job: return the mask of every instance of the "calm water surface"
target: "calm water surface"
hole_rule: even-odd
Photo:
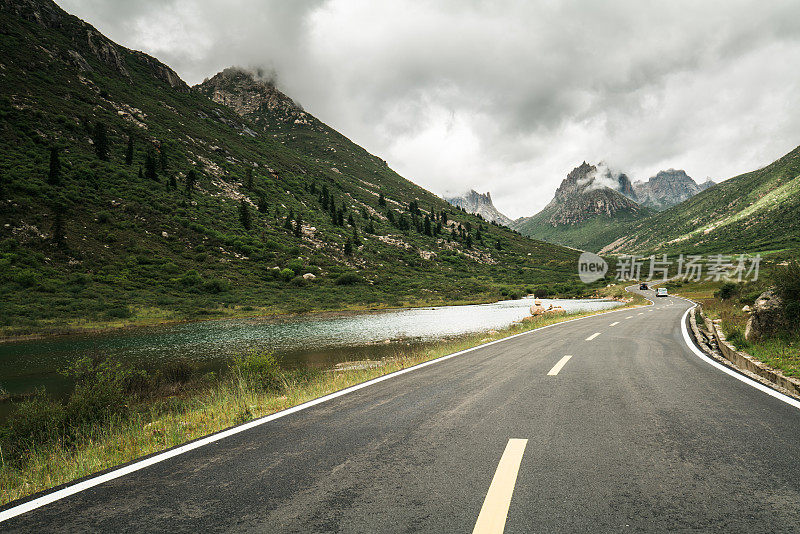
[[[171,360],[183,359],[196,361],[210,369],[220,368],[229,359],[251,350],[263,350],[277,353],[286,367],[308,366],[329,367],[338,362],[389,356],[409,346],[430,343],[462,335],[503,328],[526,316],[533,299],[522,299],[491,304],[410,309],[332,317],[298,317],[279,320],[249,319],[209,321],[148,328],[139,328],[109,333],[72,335],[20,342],[0,343],[0,386],[12,393],[25,393],[40,385],[57,395],[70,386],[57,371],[84,355],[101,355],[131,362],[143,368],[154,369]],[[544,305],[561,305],[568,311],[598,310],[618,306],[617,302],[592,300],[543,300]]]

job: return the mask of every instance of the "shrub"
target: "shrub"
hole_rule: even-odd
[[[800,328],[800,295],[800,263],[796,260],[792,260],[785,266],[780,266],[776,268],[773,274],[773,281],[776,287],[776,291],[784,302],[784,312],[789,324],[794,326],[794,328]]]
[[[338,285],[354,285],[362,283],[365,281],[364,278],[355,273],[345,273],[336,278],[335,283]]]
[[[548,297],[550,293],[548,289],[544,288],[537,288],[533,293],[536,298],[546,298]]]
[[[129,318],[132,314],[128,307],[114,307],[116,308],[111,308],[106,311],[106,315],[111,318]]]
[[[295,274],[299,275],[303,274],[305,268],[304,263],[300,258],[296,258],[291,260],[287,263],[287,268],[292,270]]]
[[[733,327],[726,337],[728,341],[732,344],[737,348],[743,350],[749,347],[750,343],[746,340],[744,335],[742,331],[737,327]]]
[[[268,391],[278,391],[285,385],[284,376],[278,360],[272,353],[253,351],[240,358],[237,358],[232,365],[234,373],[252,385]]]
[[[190,361],[178,359],[180,360],[172,360],[166,363],[159,371],[159,377],[161,382],[168,384],[184,384],[192,380],[196,375],[198,370],[197,365]]]
[[[283,268],[285,269],[280,270],[279,274],[282,279],[287,282],[291,280],[295,277],[295,272],[291,269],[287,268]]]
[[[202,286],[203,290],[207,293],[211,293],[215,294],[227,291],[231,288],[228,279],[214,278],[205,282]]]
[[[738,287],[735,283],[727,282],[722,285],[714,294],[715,298],[718,298],[722,300],[726,300],[729,299],[738,293]]]
[[[14,277],[14,281],[20,285],[24,287],[31,287],[35,285],[37,281],[37,275],[35,271],[29,269],[25,269],[17,273]]]
[[[145,375],[143,371],[136,371],[114,360],[93,360],[84,356],[65,370],[63,374],[75,380],[75,388],[70,396],[66,406],[66,415],[73,429],[81,424],[90,426],[94,423],[105,420],[111,416],[124,414],[128,407],[129,394],[139,388]]]
[[[178,279],[182,285],[187,287],[196,286],[201,283],[201,278],[199,274],[196,270],[190,270]]]
[[[307,281],[301,276],[295,276],[291,281],[294,285],[300,287],[306,285]]]
[[[0,438],[6,461],[24,458],[25,451],[38,445],[57,440],[65,433],[65,411],[63,406],[47,397],[43,388],[37,390],[32,397],[17,404],[2,431]]]

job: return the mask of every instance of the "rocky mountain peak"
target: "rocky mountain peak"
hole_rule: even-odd
[[[210,78],[193,88],[216,102],[229,107],[242,116],[254,117],[257,115],[261,121],[268,117],[275,122],[287,124],[310,124],[313,118],[302,109],[302,107],[282,92],[276,87],[274,79],[265,77],[256,72],[236,67],[230,67]]]
[[[481,194],[471,189],[468,192],[458,196],[444,197],[447,202],[454,206],[462,208],[469,213],[479,215],[488,221],[497,223],[508,226],[512,222],[510,218],[501,213],[493,204],[490,193]]]
[[[585,162],[573,169],[562,182],[556,191],[553,199],[543,212],[549,212],[548,223],[554,226],[577,223],[600,215],[611,216],[620,211],[635,213],[642,211],[641,207],[632,199],[633,187],[629,178],[624,174],[615,173],[602,163],[597,166]]]
[[[660,210],[665,209],[681,202],[693,196],[703,190],[684,170],[669,169],[660,171],[646,182],[639,181],[634,184],[634,189],[637,199],[644,205]]]

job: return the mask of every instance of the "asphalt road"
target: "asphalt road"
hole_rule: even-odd
[[[712,367],[688,350],[679,323],[689,303],[669,296],[646,308],[618,311],[563,324],[497,343],[384,381],[262,425],[88,489],[0,523],[1,531],[53,532],[232,531],[283,532],[471,532],[479,519],[506,518],[505,532],[549,532],[652,531],[800,532],[800,411]]]

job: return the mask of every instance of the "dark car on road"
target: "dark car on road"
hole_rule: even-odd
[[[647,284],[648,283],[641,283],[639,287],[640,290],[648,290],[649,288]]]

